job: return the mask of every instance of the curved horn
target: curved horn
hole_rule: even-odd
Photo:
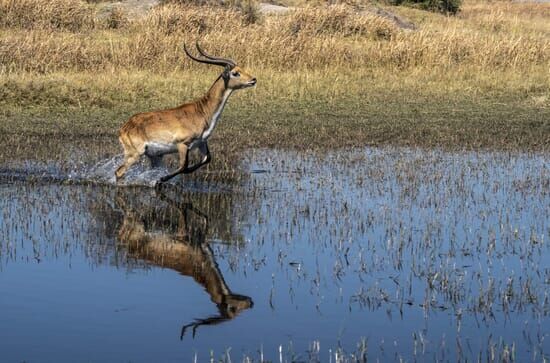
[[[186,54],[189,57],[195,61],[202,63],[209,64],[218,65],[224,67],[225,67],[229,64],[225,61],[216,59],[201,59],[193,56],[188,50],[185,43],[183,47]]]
[[[206,58],[207,58],[211,60],[216,60],[223,61],[232,66],[233,68],[236,64],[233,60],[226,58],[217,57],[210,55],[207,53],[202,49],[197,40],[196,45],[196,47],[199,53]]]

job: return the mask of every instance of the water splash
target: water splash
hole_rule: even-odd
[[[165,167],[151,168],[147,163],[142,161],[131,167],[123,178],[117,182],[115,176],[115,171],[122,163],[123,159],[123,155],[116,155],[116,156],[103,160],[99,162],[84,174],[85,179],[98,183],[105,184],[123,186],[145,186],[152,187],[156,186],[161,177],[170,173],[169,169]]]
[[[123,160],[123,155],[117,155],[112,157],[102,160],[92,166],[84,164],[71,165],[69,166],[58,163],[45,163],[31,162],[27,161],[18,165],[0,168],[0,182],[8,183],[17,181],[28,182],[83,184],[89,184],[87,183],[119,186],[138,186],[155,187],[162,176],[169,174],[170,170],[166,166],[152,169],[145,160],[137,163],[126,173],[125,177],[117,182],[114,173]],[[168,184],[175,184],[174,180],[168,182]]]

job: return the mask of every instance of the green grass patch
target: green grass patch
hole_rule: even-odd
[[[265,147],[307,149],[330,149],[371,145],[393,145],[471,149],[476,148],[547,150],[550,143],[550,91],[543,72],[533,73],[532,78],[503,73],[484,78],[471,73],[458,75],[442,74],[418,74],[407,72],[392,74],[369,72],[339,74],[337,79],[323,72],[280,73],[267,70],[258,70],[259,85],[254,89],[236,92],[232,97],[210,142],[212,151],[229,157],[248,148]],[[202,95],[216,76],[216,69],[210,69],[207,75],[199,79],[191,73],[153,74],[146,72],[107,74],[83,74],[17,75],[1,78],[0,137],[5,144],[18,144],[20,158],[25,158],[44,145],[48,157],[70,158],[70,151],[61,145],[71,140],[88,145],[89,155],[110,155],[120,152],[117,137],[118,128],[134,113],[171,107]],[[4,156],[14,158],[19,153],[15,152]]]

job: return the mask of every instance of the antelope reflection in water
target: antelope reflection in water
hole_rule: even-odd
[[[118,234],[119,241],[126,247],[130,256],[162,267],[175,270],[186,276],[190,276],[198,283],[203,286],[218,309],[218,314],[201,319],[197,319],[193,322],[182,327],[181,334],[182,339],[188,329],[192,328],[194,338],[198,326],[218,324],[234,318],[242,311],[252,307],[254,303],[250,297],[233,293],[227,285],[217,264],[211,248],[206,240],[208,225],[208,217],[190,203],[178,203],[160,193],[160,199],[166,203],[167,207],[162,209],[159,214],[158,205],[146,212],[137,213],[137,209],[128,208],[128,205],[121,196],[117,196],[117,203],[124,212],[124,218]],[[166,222],[167,215],[177,220],[176,231],[169,227],[174,221],[169,221],[167,227]],[[141,211],[148,206],[143,204],[139,209]]]

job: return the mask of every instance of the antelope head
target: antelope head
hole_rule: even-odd
[[[198,51],[203,58],[196,57],[190,54],[185,44],[184,45],[184,50],[187,56],[193,60],[202,63],[216,65],[223,67],[224,69],[221,75],[224,81],[226,89],[235,90],[251,87],[255,86],[257,82],[256,78],[251,75],[237,65],[234,61],[230,59],[211,56],[203,50],[197,42],[196,47]]]

